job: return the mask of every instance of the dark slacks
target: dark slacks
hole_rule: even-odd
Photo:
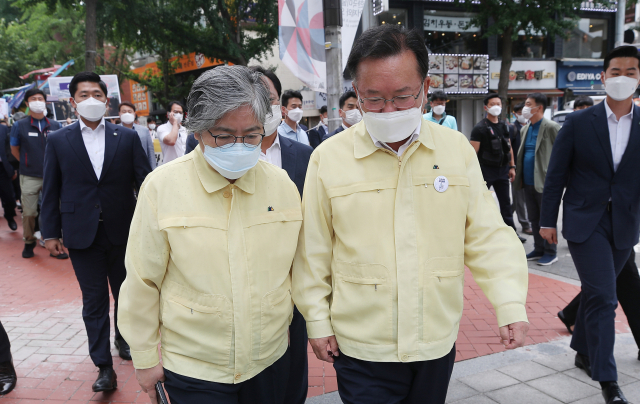
[[[510,191],[510,182],[508,177],[509,167],[487,167],[481,165],[481,169],[488,189],[489,188],[493,187],[499,203],[499,209],[505,223],[506,224],[516,230],[511,208]]]
[[[7,173],[1,162],[0,165],[0,199],[4,213],[4,218],[10,219],[16,216],[15,207],[16,209],[16,198],[14,192],[12,180],[11,178],[12,174]]]
[[[549,243],[540,236],[540,223],[539,225],[541,211],[542,197],[542,193],[540,193],[535,190],[535,186],[529,185],[524,185],[525,196],[527,209],[528,218],[531,224],[534,240],[534,247],[535,251],[554,256],[557,256],[557,245]]]
[[[280,404],[284,403],[285,392],[289,375],[290,359],[290,354],[288,350],[284,356],[253,378],[238,384],[226,384],[201,380],[177,374],[168,370],[164,369],[166,379],[164,385],[172,404]]]
[[[0,323],[0,363],[7,362],[11,361],[12,358],[10,348],[11,347],[9,338],[1,322]]]
[[[598,381],[617,381],[618,375],[613,353],[615,337],[615,312],[618,303],[616,293],[616,278],[630,255],[631,249],[619,250],[614,247],[611,212],[605,211],[596,229],[590,237],[583,243],[567,242],[582,285],[582,293],[572,340],[571,347],[580,354],[589,356],[592,372],[592,379]]]
[[[113,245],[108,239],[103,223],[100,222],[95,238],[91,246],[85,249],[69,249],[69,253],[73,267],[81,289],[83,298],[83,309],[82,313],[88,338],[90,356],[95,366],[112,365],[110,346],[109,285],[115,302],[114,316],[115,332],[116,339],[122,339],[117,326],[118,297],[121,285],[127,275],[124,261],[126,245]]]
[[[523,230],[529,229],[530,225],[527,213],[526,206],[526,199],[524,189],[521,189],[516,191],[512,185],[511,190],[512,202],[511,211],[516,213],[517,218]]]
[[[435,360],[405,363],[397,362],[369,362],[350,357],[341,352],[334,365],[337,376],[339,394],[344,404],[444,404],[456,354],[454,346],[446,356]]]
[[[623,267],[616,280],[616,294],[619,302],[626,316],[633,335],[637,345],[640,349],[640,276],[638,272],[638,268],[635,262],[635,252],[632,250],[629,258]],[[580,292],[563,310],[566,319],[569,324],[575,324],[582,294]]]
[[[289,348],[290,356],[290,369],[289,380],[287,385],[284,404],[305,404],[308,388],[308,355],[307,351],[308,341],[306,323],[303,317],[294,305],[294,310],[292,322],[289,328],[290,334],[290,344]]]

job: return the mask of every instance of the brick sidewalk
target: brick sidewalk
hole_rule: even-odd
[[[115,367],[118,377],[118,390],[110,394],[92,393],[91,386],[97,376],[97,371],[88,356],[86,335],[81,317],[81,294],[69,260],[60,261],[49,257],[44,249],[36,247],[36,258],[26,260],[21,258],[22,247],[21,232],[11,232],[0,218],[0,267],[2,271],[2,282],[0,286],[0,318],[12,341],[12,350],[19,379],[16,389],[7,396],[0,398],[0,404],[62,403],[73,404],[96,402],[113,403],[149,403],[148,397],[142,392],[135,378],[131,362],[121,360],[113,349]],[[465,303],[457,344],[456,362],[505,350],[500,343],[493,309],[467,270],[465,277]],[[556,313],[577,294],[579,287],[536,275],[530,275],[527,309],[531,325],[527,345],[551,341],[569,334],[557,317]],[[337,383],[333,366],[317,360],[309,348],[309,397],[337,390]],[[627,320],[619,308],[616,325],[618,332],[628,332]]]

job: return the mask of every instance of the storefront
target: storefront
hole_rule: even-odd
[[[601,80],[601,74],[603,67],[603,60],[596,60],[564,59],[558,62],[558,76],[557,87],[564,92],[560,105],[563,106],[567,103],[574,100],[578,95],[599,96],[604,96],[605,92]]]

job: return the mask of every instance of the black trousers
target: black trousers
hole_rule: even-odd
[[[109,366],[113,364],[110,349],[109,285],[115,302],[114,318],[116,339],[122,339],[117,324],[118,297],[121,285],[127,275],[124,261],[126,245],[113,245],[108,239],[103,223],[100,222],[95,238],[91,246],[85,249],[69,249],[70,258],[82,292],[83,302],[82,314],[86,329],[88,338],[90,356],[95,366]]]
[[[0,164],[0,199],[4,213],[4,218],[10,219],[16,216],[15,207],[16,209],[16,198],[14,192],[12,180],[10,174],[6,172],[1,162]]]
[[[308,355],[307,351],[308,341],[306,323],[303,317],[294,305],[293,319],[289,328],[290,334],[290,344],[289,348],[290,354],[290,370],[284,403],[287,404],[305,404],[308,388]]]
[[[488,189],[489,188],[493,187],[499,203],[499,209],[505,223],[506,224],[516,230],[513,218],[513,213],[511,209],[510,190],[510,182],[508,176],[509,170],[507,166],[503,167],[489,167],[480,165]]]
[[[633,335],[637,345],[640,349],[640,277],[635,260],[635,251],[632,250],[629,258],[623,267],[616,280],[616,294],[619,302],[626,316]],[[575,324],[582,295],[581,291],[563,310],[566,320],[571,325]]]
[[[226,384],[201,380],[180,375],[164,369],[166,379],[164,385],[172,404],[283,404],[289,375],[290,359],[290,354],[288,350],[284,356],[253,378],[238,384]]]
[[[618,303],[616,293],[616,279],[629,257],[631,249],[619,250],[614,247],[611,212],[605,211],[596,229],[590,237],[583,243],[567,242],[582,285],[582,293],[572,340],[571,347],[580,354],[589,356],[593,381],[618,381],[617,370],[613,353],[615,337],[615,312]]]
[[[549,243],[540,236],[540,218],[542,198],[542,194],[535,190],[535,186],[529,185],[524,185],[525,196],[528,218],[531,224],[534,240],[534,247],[535,251],[554,256],[557,256],[557,245]]]
[[[9,338],[1,322],[0,323],[0,364],[6,362],[10,362],[12,358],[10,348],[11,347]]]
[[[453,367],[456,353],[455,344],[450,353],[439,359],[427,361],[405,363],[397,362],[369,362],[350,357],[341,352],[334,364],[337,376],[339,394],[344,404],[444,404]]]

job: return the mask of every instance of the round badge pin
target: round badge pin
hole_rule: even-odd
[[[449,182],[448,184],[448,179],[444,176],[439,176],[435,179],[434,183],[434,187],[436,191],[441,193],[446,191],[448,188]]]

